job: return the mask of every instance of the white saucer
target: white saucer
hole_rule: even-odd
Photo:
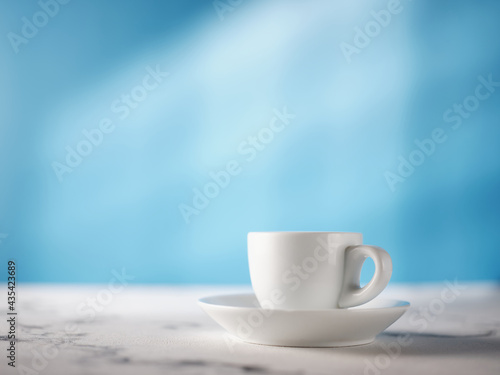
[[[376,336],[401,317],[410,306],[408,302],[395,300],[377,299],[358,307],[346,309],[316,310],[269,310],[261,308],[254,294],[239,294],[215,296],[201,298],[198,302],[205,312],[232,335],[246,342],[257,344],[280,346],[309,347],[335,347],[360,345],[372,342]]]

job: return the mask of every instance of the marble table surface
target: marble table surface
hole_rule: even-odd
[[[17,286],[16,368],[9,367],[5,354],[8,350],[7,296],[5,283],[1,306],[0,335],[2,343],[0,361],[1,374],[135,374],[254,374],[258,375],[327,374],[488,374],[500,374],[500,286],[490,283],[462,283],[451,280],[442,283],[423,285],[391,285],[383,294],[387,297],[407,300],[412,303],[410,310],[398,321],[377,337],[375,342],[364,346],[340,348],[292,348],[255,345],[228,339],[223,330],[196,305],[196,299],[207,295],[248,291],[250,287],[109,285],[96,286],[80,285],[38,285],[22,284]],[[404,335],[409,339],[404,346],[394,344]]]

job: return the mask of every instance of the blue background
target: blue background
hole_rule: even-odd
[[[3,265],[8,258],[16,258],[21,282],[107,282],[113,269],[124,269],[140,283],[249,283],[245,239],[248,231],[310,230],[363,232],[365,243],[380,245],[390,251],[394,264],[393,281],[412,282],[452,279],[500,279],[500,201],[500,87],[482,102],[456,130],[442,118],[446,111],[475,93],[479,75],[500,82],[500,1],[401,1],[401,10],[348,62],[341,48],[342,42],[353,44],[357,26],[363,30],[375,17],[369,12],[386,9],[388,1],[244,1],[219,15],[211,1],[99,1],[71,0],[15,52],[8,33],[22,34],[23,16],[30,20],[42,8],[34,1],[1,1],[0,11],[0,259]],[[442,128],[448,138],[392,192],[384,174],[397,171],[401,156],[407,159],[416,148],[414,141],[430,137],[435,128]],[[242,171],[187,223],[179,209],[180,204],[192,205],[193,189],[204,189],[214,173],[224,169],[228,161],[237,160]],[[64,163],[68,146],[74,149],[85,138],[81,131],[95,129],[103,118],[112,119],[115,129],[59,182],[52,163]],[[112,103],[141,83],[149,67],[170,73],[124,120],[111,110]],[[243,142],[269,125],[275,110],[285,108],[296,117],[250,161],[237,150]]]

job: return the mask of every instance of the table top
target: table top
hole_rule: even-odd
[[[391,285],[382,296],[410,301],[412,305],[408,312],[370,344],[356,347],[334,348],[298,348],[263,346],[234,341],[229,344],[224,330],[208,317],[196,303],[198,298],[210,295],[250,291],[249,287],[206,286],[66,285],[17,285],[16,318],[15,368],[8,366],[9,359],[1,355],[2,374],[165,374],[274,374],[278,375],[307,374],[445,374],[500,374],[500,287],[492,283],[462,283],[451,280],[437,284],[417,285]],[[3,354],[11,343],[5,334],[10,328],[5,302],[2,303],[0,324]],[[396,345],[398,338],[410,334],[406,345]]]

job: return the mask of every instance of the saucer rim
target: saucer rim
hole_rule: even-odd
[[[410,302],[393,298],[379,298],[377,297],[373,300],[377,299],[383,301],[392,302],[394,306],[378,307],[372,307],[362,308],[363,305],[355,306],[354,308],[324,309],[272,309],[277,312],[293,313],[299,312],[302,313],[313,313],[336,312],[336,313],[349,311],[347,312],[360,311],[364,312],[375,311],[382,311],[390,309],[393,310],[407,310],[411,306]],[[199,298],[197,302],[201,307],[205,306],[210,307],[228,310],[234,309],[241,310],[259,310],[264,309],[260,306],[254,306],[250,307],[246,306],[242,306],[226,305],[211,303],[203,300],[211,298],[246,296],[256,298],[254,293],[238,293],[214,295]]]

